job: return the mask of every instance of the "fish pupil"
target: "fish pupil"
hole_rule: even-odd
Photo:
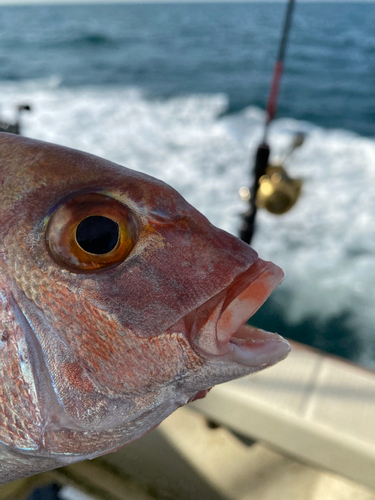
[[[116,247],[119,237],[119,226],[115,221],[103,216],[89,216],[81,221],[78,225],[76,231],[76,240],[80,247],[86,252],[99,255],[108,253]]]

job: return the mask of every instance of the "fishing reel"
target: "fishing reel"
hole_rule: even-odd
[[[287,173],[284,167],[281,165],[271,165],[266,168],[265,175],[261,176],[259,180],[259,186],[256,195],[256,204],[258,208],[265,208],[271,213],[279,215],[283,214],[290,210],[299,198],[302,186],[302,179],[292,179]]]
[[[295,134],[291,143],[279,161],[275,164],[268,165],[265,169],[264,174],[260,176],[258,186],[256,193],[255,203],[258,208],[265,208],[271,213],[278,215],[284,214],[292,208],[300,196],[303,183],[301,179],[292,179],[287,173],[283,164],[291,156],[295,149],[301,146],[304,142],[305,134],[301,132]]]
[[[270,148],[265,141],[260,144],[256,153],[254,169],[254,182],[251,189],[245,186],[241,187],[239,191],[242,200],[249,203],[249,209],[242,215],[242,222],[240,230],[240,238],[245,242],[250,244],[254,231],[257,208],[265,208],[270,212],[274,214],[280,215],[285,213],[292,208],[300,196],[302,187],[302,179],[292,179],[287,173],[283,165],[284,161],[290,156],[295,149],[303,144],[305,136],[303,133],[297,133],[288,149],[281,160],[273,165],[269,163]]]

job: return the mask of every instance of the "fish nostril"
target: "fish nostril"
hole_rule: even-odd
[[[90,216],[82,220],[77,227],[76,232],[76,240],[80,247],[85,251],[92,254],[101,255],[111,252],[116,246],[119,240],[119,224],[108,217],[95,215],[94,216]]]

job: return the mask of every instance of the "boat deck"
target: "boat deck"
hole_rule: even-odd
[[[371,488],[375,490],[375,373],[294,342],[292,342],[292,351],[286,360],[267,370],[214,388],[206,399],[200,400],[193,404],[194,408],[203,413],[211,419],[243,435],[268,444],[280,451],[312,465],[325,468]]]

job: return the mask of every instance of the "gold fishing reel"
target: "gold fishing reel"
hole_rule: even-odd
[[[301,132],[296,132],[289,146],[285,152],[281,160],[275,165],[268,165],[263,175],[260,177],[255,202],[258,208],[265,208],[270,212],[274,214],[280,215],[285,213],[291,209],[298,199],[300,195],[303,182],[301,179],[292,179],[287,173],[282,164],[292,155],[295,149],[303,145],[305,138],[305,133]]]
[[[280,215],[285,213],[292,208],[298,199],[301,193],[302,183],[302,179],[291,179],[282,165],[271,165],[266,168],[265,175],[261,176],[259,180],[259,186],[256,195],[256,204],[258,208],[265,208],[270,212],[274,214]]]

